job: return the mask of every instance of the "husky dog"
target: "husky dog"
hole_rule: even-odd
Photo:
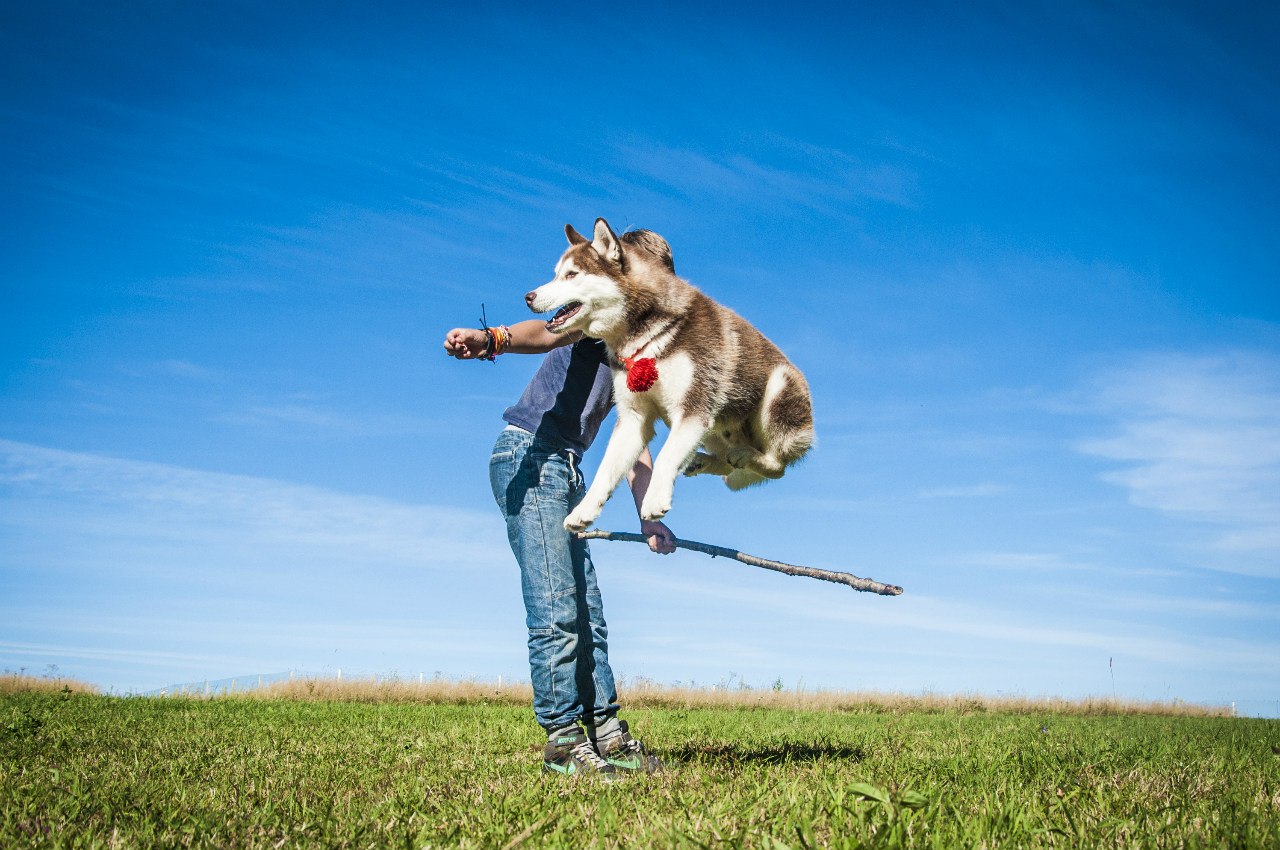
[[[617,236],[604,219],[596,219],[591,241],[566,224],[569,246],[555,267],[555,279],[527,294],[526,303],[535,312],[557,311],[545,327],[556,334],[579,332],[604,341],[613,371],[617,420],[599,468],[582,502],[564,520],[568,531],[583,531],[598,517],[611,493],[655,435],[654,421],[661,418],[671,431],[654,462],[651,481],[641,506],[642,519],[658,520],[670,510],[677,475],[720,474],[731,491],[782,476],[786,468],[805,454],[814,442],[811,403],[807,382],[799,370],[753,326],[676,275],[669,244],[654,232],[639,230]]]

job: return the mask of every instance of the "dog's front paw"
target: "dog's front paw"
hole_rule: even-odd
[[[566,530],[573,533],[585,531],[599,516],[602,509],[598,507],[593,510],[584,502],[572,511],[566,518],[563,524]]]
[[[642,503],[640,513],[641,519],[648,521],[654,521],[662,519],[670,510],[672,505],[672,497],[670,492],[666,493],[664,498],[660,496],[655,497],[651,490],[646,496]]]
[[[576,514],[570,514],[565,520],[563,525],[566,530],[572,533],[584,532],[594,520],[581,518]]]

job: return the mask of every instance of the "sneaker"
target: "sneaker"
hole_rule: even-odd
[[[586,734],[580,728],[573,726],[559,731],[550,738],[544,748],[543,772],[570,775],[599,773],[606,778],[612,778],[617,772],[613,766],[599,755]]]
[[[616,771],[631,772],[656,773],[664,769],[662,762],[655,756],[647,751],[641,742],[630,735],[626,721],[619,721],[620,733],[609,737],[598,743],[600,756]]]

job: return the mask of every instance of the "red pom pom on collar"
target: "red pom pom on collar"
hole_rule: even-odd
[[[655,383],[658,377],[658,372],[655,358],[624,358],[623,363],[627,371],[627,389],[633,392],[644,392],[650,389]]]

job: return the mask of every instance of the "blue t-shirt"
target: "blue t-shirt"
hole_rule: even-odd
[[[604,343],[597,339],[584,338],[573,344],[555,349],[548,353],[518,401],[503,413],[504,421],[529,431],[540,441],[570,450],[580,457],[594,441],[602,422],[613,405],[612,376]]]

